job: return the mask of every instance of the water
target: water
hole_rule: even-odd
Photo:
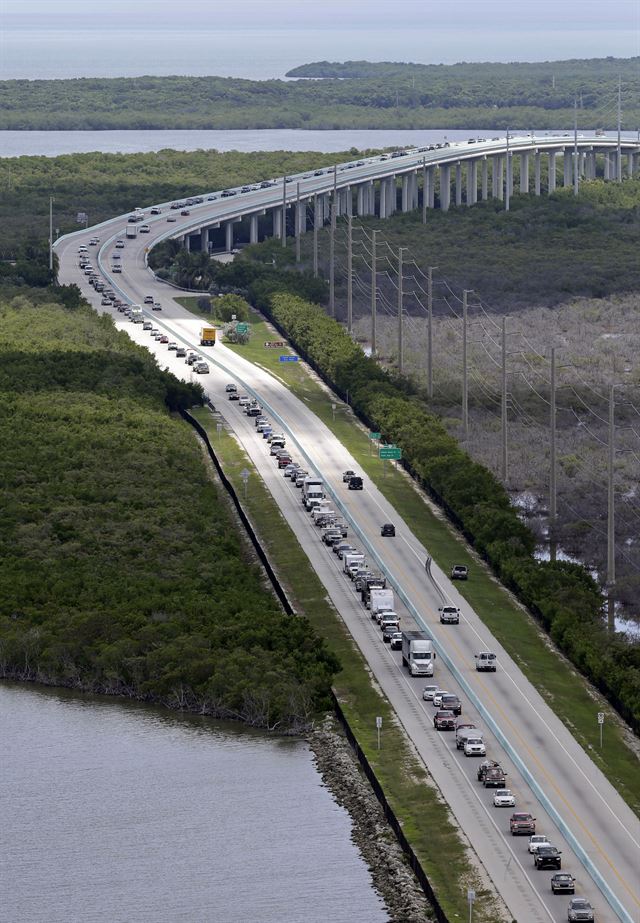
[[[192,923],[274,923],[282,921],[380,923],[388,918],[371,885],[370,875],[350,838],[350,820],[322,785],[305,743],[278,740],[204,719],[190,718],[139,706],[3,683],[0,687],[0,732],[2,736],[2,871],[0,875],[0,919],[9,923],[187,922]]]
[[[280,78],[294,66],[320,60],[406,61],[450,64],[461,61],[537,61],[610,55],[627,56],[637,55],[637,35],[632,27],[624,28],[624,18],[606,18],[607,32],[596,29],[556,29],[549,20],[545,31],[536,25],[520,30],[514,20],[509,30],[497,27],[498,21],[490,15],[462,30],[457,22],[434,24],[431,10],[427,21],[420,3],[404,19],[396,3],[387,24],[371,22],[371,7],[355,21],[340,27],[340,12],[349,12],[349,4],[339,4],[338,14],[323,7],[324,17],[319,18],[295,4],[281,15],[274,9],[267,22],[264,12],[260,24],[247,13],[243,23],[218,22],[219,12],[203,4],[189,29],[186,13],[173,28],[154,28],[154,11],[146,9],[146,27],[131,22],[131,4],[119,13],[112,1],[102,14],[96,7],[77,8],[66,29],[59,18],[47,28],[38,28],[46,8],[20,27],[7,17],[0,46],[0,79],[36,79],[157,75],[213,75],[259,79]]]

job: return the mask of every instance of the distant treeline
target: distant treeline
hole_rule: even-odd
[[[262,81],[216,77],[182,77],[90,78],[55,80],[13,80],[0,82],[0,130],[179,129],[305,128],[312,129],[472,128],[482,129],[527,128],[571,128],[574,118],[574,100],[578,104],[579,126],[615,128],[618,79],[622,80],[623,127],[635,129],[640,122],[640,58],[606,58],[529,64],[491,64],[424,65],[357,62],[308,64],[290,71],[288,77],[326,77],[322,80]]]

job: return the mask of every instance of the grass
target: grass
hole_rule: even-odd
[[[640,777],[637,752],[633,748],[633,735],[617,714],[556,650],[534,619],[519,606],[482,563],[473,556],[462,539],[442,516],[435,514],[427,503],[416,503],[416,488],[407,476],[387,462],[386,477],[383,477],[382,462],[370,453],[370,440],[347,406],[332,396],[308,374],[304,366],[292,363],[279,364],[277,355],[264,348],[262,341],[275,338],[268,326],[260,319],[252,318],[252,337],[249,345],[233,347],[247,359],[273,371],[328,427],[358,462],[365,474],[370,477],[446,573],[454,563],[468,564],[472,579],[457,585],[460,591],[490,630],[585,750],[636,814],[640,814]],[[606,713],[606,747],[599,749],[598,710]]]
[[[207,297],[203,291],[202,295],[194,296],[186,296],[174,297],[174,300],[193,314],[209,322],[213,326],[220,326],[220,323],[213,318],[211,313],[201,310],[198,305],[199,298]]]
[[[293,533],[251,462],[234,438],[225,430],[217,434],[215,417],[207,410],[199,409],[193,413],[207,431],[226,474],[243,500],[243,505],[295,609],[307,617],[341,661],[342,669],[334,681],[334,689],[352,729],[374,770],[448,917],[464,919],[467,912],[466,889],[475,886],[485,906],[476,913],[479,923],[496,919],[494,893],[485,891],[476,877],[447,806],[442,802],[436,789],[427,783],[428,775],[396,722],[388,702],[373,685],[367,664],[327,596],[326,591]],[[376,716],[383,716],[385,747],[377,751]],[[294,379],[309,377],[292,363],[286,363],[286,372]],[[251,471],[246,500],[240,473],[244,467]],[[258,352],[268,330],[264,324],[251,349]],[[277,355],[270,360],[271,367],[278,362]],[[239,347],[245,356],[247,347]]]

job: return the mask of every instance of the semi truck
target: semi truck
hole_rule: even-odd
[[[434,676],[434,661],[436,657],[432,642],[423,632],[415,631],[403,632],[402,645],[402,655],[403,665],[406,666],[412,676]]]
[[[200,346],[214,346],[216,341],[216,328],[209,326],[202,326],[200,334]]]
[[[324,499],[323,481],[319,477],[310,476],[304,479],[302,487],[302,501],[307,510],[311,510],[314,506],[318,506],[320,502]]]

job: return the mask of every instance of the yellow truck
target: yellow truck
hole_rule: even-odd
[[[216,341],[216,328],[207,326],[201,328],[200,346],[214,346]]]

